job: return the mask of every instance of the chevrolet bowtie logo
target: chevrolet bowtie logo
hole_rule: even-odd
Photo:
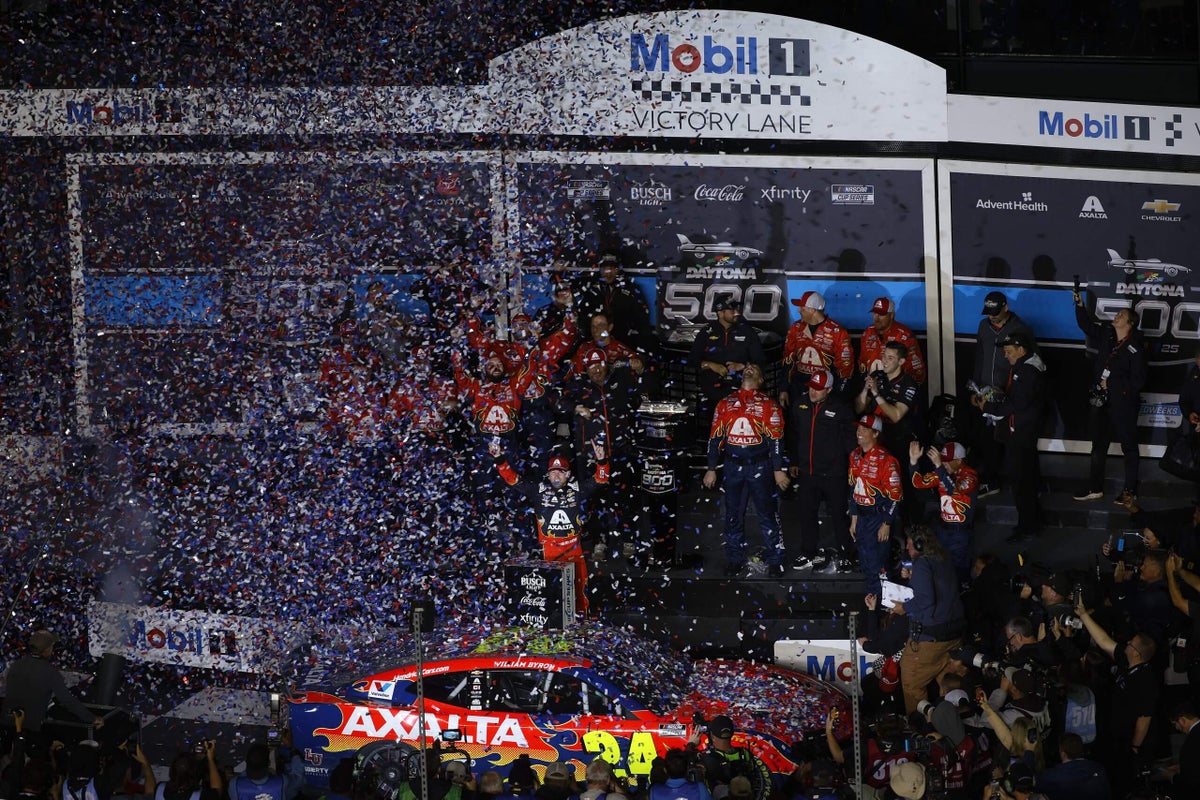
[[[1181,203],[1175,203],[1160,199],[1154,199],[1156,200],[1143,202],[1142,210],[1147,211],[1151,211],[1161,214],[1180,210]]]

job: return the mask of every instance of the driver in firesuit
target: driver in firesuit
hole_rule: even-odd
[[[935,527],[937,538],[949,553],[960,583],[969,583],[971,567],[971,537],[973,526],[974,505],[979,482],[977,472],[964,462],[966,452],[962,443],[948,442],[940,448],[929,447],[925,455],[933,468],[933,472],[926,472],[918,468],[922,453],[920,442],[912,441],[909,448],[909,460],[911,471],[911,485],[919,491],[936,487],[939,495],[939,520]]]
[[[508,364],[497,349],[489,349],[483,354],[482,379],[469,376],[463,368],[461,353],[452,353],[456,385],[465,402],[470,402],[469,417],[475,436],[476,463],[486,463],[483,459],[499,450],[503,458],[511,463],[516,463],[515,443],[517,427],[522,405],[522,396],[533,374],[527,370],[518,376],[510,377]],[[472,468],[473,486],[486,494],[494,483],[489,476],[484,479],[488,470]]]
[[[849,507],[851,536],[856,543],[860,565],[866,581],[866,593],[880,596],[882,592],[880,572],[887,564],[890,537],[902,496],[901,472],[897,459],[878,443],[883,424],[880,418],[872,414],[866,414],[858,419],[856,434],[859,445],[850,456],[849,473],[851,492]]]
[[[783,544],[778,512],[778,491],[786,489],[790,482],[784,467],[782,445],[784,426],[782,408],[761,389],[764,383],[763,369],[753,362],[743,368],[741,389],[720,401],[714,414],[708,449],[708,468],[703,478],[704,487],[710,489],[716,485],[718,461],[724,451],[725,493],[725,526],[724,545],[727,576],[737,575],[746,565],[744,519],[748,499],[753,500],[766,548],[767,572],[773,578],[785,573]]]
[[[592,445],[595,458],[594,474],[578,480],[571,477],[571,466],[567,458],[557,454],[550,459],[545,479],[524,478],[513,469],[506,460],[498,460],[496,467],[502,479],[532,503],[536,521],[537,537],[542,546],[544,558],[548,561],[572,563],[574,567],[576,603],[579,610],[586,614],[587,608],[586,584],[587,580],[586,564],[580,538],[582,532],[583,504],[608,482],[608,459],[604,444],[593,441]]]

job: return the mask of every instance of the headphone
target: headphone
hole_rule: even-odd
[[[915,551],[919,554],[923,554],[926,544],[926,537],[924,532],[918,530],[910,534],[910,540]]]

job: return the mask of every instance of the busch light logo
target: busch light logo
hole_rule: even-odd
[[[699,72],[708,75],[759,75],[759,39],[753,36],[736,36],[732,42],[721,43],[711,35],[703,36],[698,46],[691,42],[680,42],[673,45],[668,34],[663,33],[655,34],[649,42],[646,34],[634,32],[630,34],[631,72],[678,72],[688,74]],[[772,39],[767,39],[768,74],[772,76],[808,76],[810,72],[810,41],[805,39]]]
[[[545,589],[548,585],[546,579],[537,573],[530,573],[522,576],[520,582],[521,586],[527,589]]]

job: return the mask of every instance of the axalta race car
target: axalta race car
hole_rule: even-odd
[[[828,711],[839,709],[836,735],[843,740],[851,736],[849,700],[842,692],[815,678],[778,667],[735,660],[690,660],[627,631],[587,624],[564,631],[482,628],[469,633],[427,635],[423,663],[424,735],[428,746],[441,739],[454,739],[454,748],[469,755],[472,773],[495,769],[504,776],[520,754],[527,754],[540,778],[550,762],[564,762],[582,779],[586,765],[600,755],[614,765],[617,774],[636,783],[649,774],[653,760],[671,748],[686,747],[690,737],[703,729],[703,720],[729,715],[737,729],[733,745],[750,748],[770,772],[787,775],[796,768],[794,748],[812,733],[822,737]],[[290,724],[295,748],[304,756],[307,781],[314,785],[327,785],[329,773],[343,758],[405,760],[419,747],[418,674],[415,643],[406,640],[339,677],[319,665],[311,682],[302,677],[290,700]]]

